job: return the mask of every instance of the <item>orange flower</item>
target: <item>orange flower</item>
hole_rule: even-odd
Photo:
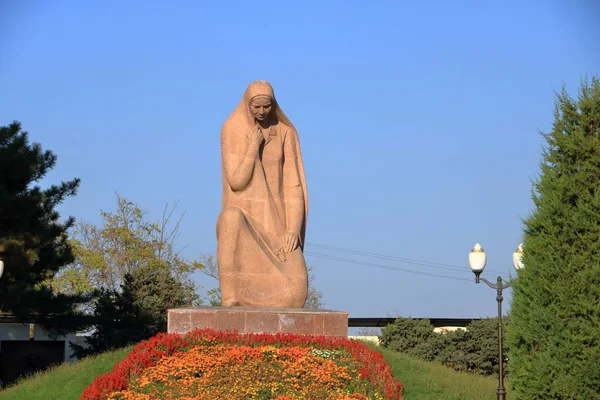
[[[257,398],[272,399],[285,394],[290,400],[311,399],[351,399],[348,387],[351,382],[359,380],[357,370],[352,368],[352,359],[348,354],[340,357],[345,365],[340,365],[310,353],[311,349],[295,347],[279,348],[272,346],[259,347],[215,345],[195,347],[186,352],[163,358],[154,366],[148,368],[130,382],[129,390],[112,392],[108,399],[115,400],[186,399],[234,399]]]
[[[97,400],[101,399],[122,400],[178,399],[182,400],[251,399],[300,400],[304,399],[327,400],[402,400],[402,384],[393,378],[389,367],[380,354],[359,343],[339,338],[278,334],[241,335],[234,332],[223,332],[206,329],[191,332],[186,335],[160,334],[136,346],[128,356],[116,365],[113,371],[97,378],[83,393],[81,400]]]

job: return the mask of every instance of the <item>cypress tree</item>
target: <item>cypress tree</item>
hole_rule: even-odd
[[[587,400],[600,399],[600,121],[600,82],[598,78],[583,81],[576,100],[568,95],[565,86],[556,97],[552,131],[542,134],[547,144],[542,154],[541,173],[533,185],[534,211],[524,222],[524,267],[513,284],[513,298],[511,308],[511,324],[507,331],[507,339],[509,346],[510,384],[517,399],[576,399]]]

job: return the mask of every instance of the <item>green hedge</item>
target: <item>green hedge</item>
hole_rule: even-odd
[[[437,362],[459,371],[471,372],[486,376],[498,373],[498,351],[497,318],[487,318],[471,322],[467,327],[467,331],[459,330],[442,334],[433,332],[433,327],[428,319],[398,318],[394,323],[383,328],[380,342],[383,347],[428,361]],[[505,377],[508,370],[506,355],[508,351],[505,344],[504,352],[505,358]],[[505,328],[509,321],[509,317],[503,317],[503,323]]]

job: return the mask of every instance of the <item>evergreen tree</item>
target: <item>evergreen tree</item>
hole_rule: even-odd
[[[600,79],[592,78],[591,82],[583,81],[577,100],[570,97],[564,87],[557,97],[552,131],[543,135],[547,142],[542,158],[540,178],[534,183],[533,198],[535,207],[531,216],[525,220],[523,268],[514,284],[510,326],[507,330],[511,374],[510,383],[518,399],[600,399],[600,122]]]
[[[43,178],[56,165],[57,156],[50,151],[44,151],[39,143],[30,144],[28,133],[21,130],[21,124],[15,121],[9,125],[0,127],[0,255],[5,265],[4,273],[0,280],[0,310],[20,318],[27,318],[33,316],[71,316],[76,314],[76,307],[81,298],[75,295],[55,294],[46,282],[63,266],[71,263],[74,259],[71,248],[67,240],[67,231],[73,224],[73,217],[61,222],[59,214],[55,209],[66,197],[75,195],[80,182],[76,179],[51,186],[44,190],[34,184]],[[51,323],[57,319],[47,319],[46,328],[57,328]],[[64,318],[60,322],[61,327],[67,329],[66,323],[72,319]]]
[[[125,275],[119,291],[102,288],[95,291],[93,316],[95,321],[95,328],[93,332],[87,339],[87,347],[71,344],[75,354],[78,358],[100,353],[110,350],[119,348],[148,339],[158,333],[167,331],[167,309],[191,305],[192,299],[182,284],[175,279],[169,270],[143,266]]]
[[[134,302],[142,311],[152,319],[156,332],[167,332],[167,314],[169,309],[192,306],[197,296],[195,293],[190,293],[187,287],[175,278],[169,269],[161,268],[154,268],[150,266],[141,266],[131,273],[132,279],[130,284]]]
[[[87,346],[81,346],[70,342],[75,356],[81,358],[130,345],[152,337],[158,332],[155,322],[151,316],[135,302],[134,279],[131,274],[126,274],[123,280],[122,289],[118,291],[102,288],[95,291],[95,299],[93,313],[96,325],[92,334],[86,338]]]

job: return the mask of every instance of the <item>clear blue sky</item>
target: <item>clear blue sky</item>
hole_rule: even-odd
[[[380,1],[224,2],[16,1],[0,0],[0,125],[19,119],[34,140],[58,154],[58,164],[46,182],[82,178],[80,193],[60,206],[61,213],[97,224],[100,209],[113,210],[116,191],[141,205],[157,218],[165,203],[178,201],[185,217],[179,242],[187,258],[216,253],[215,226],[221,203],[219,134],[222,123],[239,101],[248,82],[263,78],[273,83],[279,103],[298,129],[306,169],[310,206],[307,237],[309,243],[463,266],[463,272],[336,253],[307,244],[309,252],[461,278],[466,281],[424,276],[307,256],[328,309],[345,310],[352,316],[480,317],[496,313],[495,293],[484,285],[475,286],[467,261],[467,254],[478,240],[488,253],[488,269],[509,273],[512,269],[511,255],[521,238],[522,220],[531,211],[530,182],[538,172],[542,141],[539,132],[551,127],[554,93],[564,82],[574,94],[584,74],[600,73],[600,7],[593,1]],[[201,283],[212,287],[214,283],[199,276]]]

